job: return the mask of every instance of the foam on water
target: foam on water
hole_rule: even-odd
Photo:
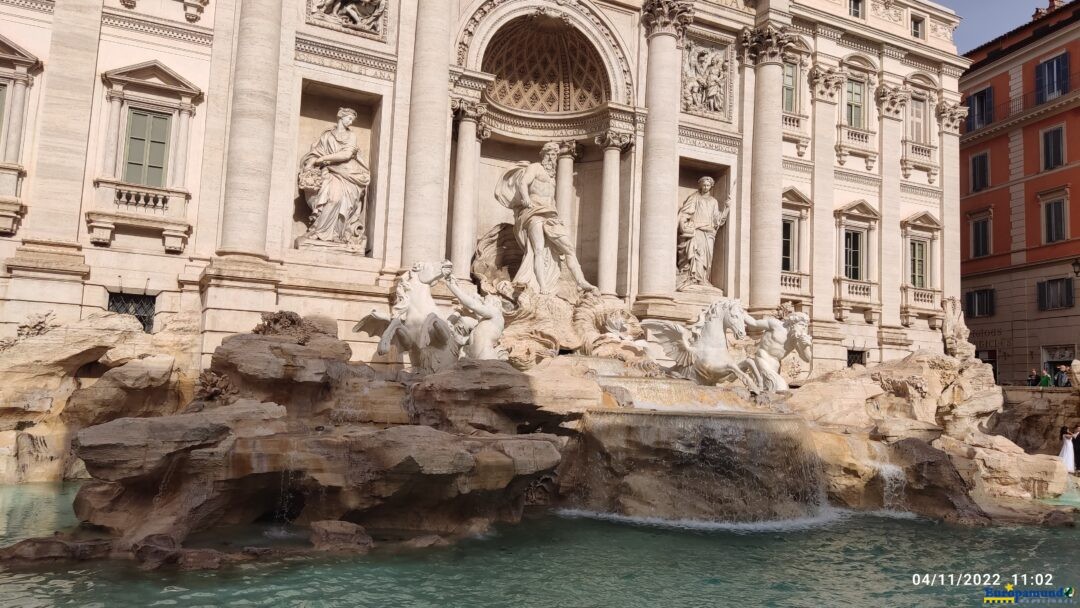
[[[675,520],[653,517],[639,517],[573,509],[562,509],[555,511],[558,516],[566,518],[585,518],[639,526],[645,526],[700,531],[711,531],[730,532],[744,534],[798,531],[825,527],[853,516],[857,512],[831,507],[824,507],[816,515],[792,519],[755,522],[730,522],[681,519]]]

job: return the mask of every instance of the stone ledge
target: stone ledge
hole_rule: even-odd
[[[4,261],[5,271],[12,274],[21,273],[37,273],[71,275],[84,279],[89,276],[90,268],[86,263],[81,244],[57,241],[24,239],[23,244],[16,249],[15,255]]]
[[[0,235],[9,236],[13,235],[17,232],[22,219],[26,212],[26,207],[19,198],[8,196],[0,196]]]
[[[190,224],[182,220],[136,214],[90,211],[85,214],[89,231],[90,241],[95,245],[108,247],[111,243],[117,226],[155,231],[161,234],[164,249],[168,253],[182,253],[186,247],[188,237],[192,229]]]

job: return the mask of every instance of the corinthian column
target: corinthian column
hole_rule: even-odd
[[[576,141],[570,140],[561,143],[557,161],[556,180],[556,206],[559,217],[573,234],[577,223],[571,221],[571,215],[573,203],[574,191],[573,177],[575,160],[580,156],[580,147]]]
[[[240,254],[265,258],[267,225],[275,134],[276,110],[281,34],[282,0],[242,0],[238,28],[232,96],[220,244],[217,251],[219,255]]]
[[[451,3],[444,0],[418,0],[411,84],[402,234],[402,266],[407,267],[419,261],[436,261],[444,258],[444,242],[442,238],[443,208],[446,199],[444,185],[447,172],[447,120],[450,104],[448,93],[450,53]]]
[[[779,178],[782,174],[782,106],[779,101],[782,96],[783,54],[795,40],[786,30],[767,22],[756,30],[744,29],[742,36],[743,49],[747,60],[755,65],[755,99],[759,100],[754,109],[753,151],[751,179],[750,264],[750,308],[754,310],[772,310],[779,304],[782,257],[781,235],[783,182]]]
[[[478,137],[477,132],[478,122],[487,110],[486,105],[461,99],[454,99],[453,106],[459,115],[454,182],[454,200],[451,236],[451,259],[456,275],[467,280],[470,276],[471,257],[476,246],[476,213],[477,203],[476,190]]]
[[[810,82],[813,98],[813,150],[814,168],[812,198],[814,220],[813,225],[813,235],[814,250],[811,269],[812,293],[812,314],[815,325],[833,322],[834,278],[837,274],[837,234],[835,226],[828,220],[833,216],[834,190],[834,167],[835,147],[837,135],[837,109],[840,93],[848,75],[839,69],[816,66],[810,72]]]
[[[881,219],[879,240],[881,249],[878,258],[881,265],[877,270],[879,275],[882,310],[882,326],[900,327],[901,285],[909,280],[903,270],[905,264],[895,264],[888,262],[899,254],[904,260],[910,255],[904,248],[901,237],[899,207],[896,198],[901,182],[901,161],[903,146],[903,122],[904,111],[910,99],[910,91],[901,87],[894,87],[883,83],[876,91],[876,99],[880,107],[881,125],[880,133],[881,143],[881,179],[880,209]]]
[[[959,127],[967,116],[968,108],[944,100],[938,106],[937,111],[940,127],[941,161],[942,172],[941,183],[943,194],[941,210],[942,238],[939,248],[941,252],[940,260],[931,262],[942,265],[941,280],[942,298],[960,297],[960,262],[961,256],[960,233],[960,214],[959,136]]]
[[[676,250],[678,167],[678,126],[681,103],[681,57],[680,44],[686,28],[693,20],[693,2],[689,0],[646,0],[642,9],[648,44],[646,104],[648,112],[645,128],[642,154],[643,164],[642,197],[640,215],[639,269],[638,286],[639,296],[663,296],[676,291]]]
[[[600,217],[598,270],[597,285],[603,295],[615,295],[618,259],[618,237],[621,182],[620,174],[622,153],[632,142],[632,134],[610,130],[604,134],[596,137],[595,142],[603,149],[602,186]]]

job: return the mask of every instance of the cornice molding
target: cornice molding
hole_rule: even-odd
[[[54,11],[54,7],[55,3],[51,0],[0,0],[0,4],[4,4],[17,7],[44,13],[51,15]]]
[[[104,8],[102,16],[102,26],[137,32],[151,35],[172,40],[176,40],[202,46],[211,46],[213,41],[213,30],[210,28],[156,18],[123,10],[111,8]],[[3,3],[9,0],[0,0]]]
[[[295,57],[297,61],[336,69],[346,72],[363,75],[393,82],[397,68],[397,62],[393,57],[377,55],[369,51],[362,51],[337,45],[321,39],[297,35],[295,45]]]

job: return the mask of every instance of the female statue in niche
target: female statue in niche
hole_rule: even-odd
[[[716,237],[719,230],[726,222],[729,211],[726,205],[721,206],[720,202],[710,194],[716,182],[713,178],[706,176],[699,179],[698,183],[699,189],[688,197],[679,210],[678,225],[678,267],[679,275],[678,288],[682,290],[693,286],[711,287],[709,279]]]
[[[365,223],[367,190],[370,183],[370,170],[360,155],[356,135],[350,128],[357,116],[357,111],[342,107],[337,113],[338,121],[335,127],[325,131],[302,159],[299,177],[300,187],[311,210],[309,230],[301,239],[301,245],[313,241],[345,245],[348,250],[363,252],[366,247]]]

